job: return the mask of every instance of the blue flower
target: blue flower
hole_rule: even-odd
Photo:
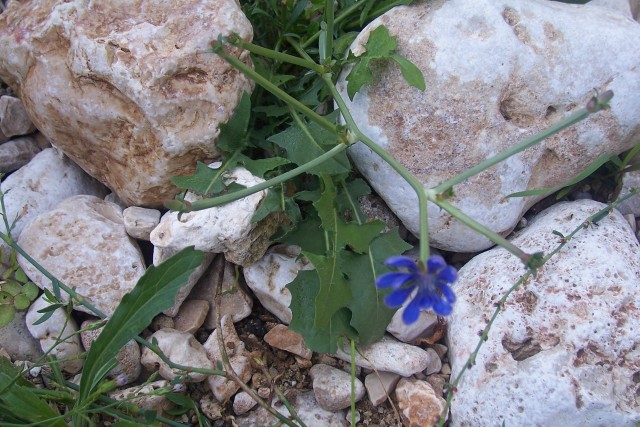
[[[434,255],[429,258],[426,263],[426,269],[423,263],[418,264],[410,258],[403,256],[397,256],[386,259],[385,265],[401,271],[387,272],[377,278],[376,283],[377,288],[390,288],[394,290],[383,300],[387,306],[394,308],[402,306],[405,301],[413,295],[412,299],[404,311],[402,317],[405,324],[411,324],[417,320],[421,309],[431,309],[436,313],[443,316],[451,313],[453,304],[457,298],[449,285],[457,280],[457,271],[452,267],[447,265],[444,259],[440,256]]]

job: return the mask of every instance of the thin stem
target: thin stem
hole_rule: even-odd
[[[193,202],[189,209],[186,205],[179,211],[184,212],[195,211],[218,206],[240,199],[273,186],[280,184],[305,172],[321,164],[327,160],[346,150],[347,144],[340,144],[309,162],[281,175],[251,187],[217,197]]]
[[[352,339],[350,339],[350,345],[351,367],[351,426],[356,426],[356,421],[355,398],[355,384],[356,370],[355,355],[356,351],[355,346],[355,341]]]
[[[429,257],[430,250],[429,245],[428,225],[427,196],[423,184],[416,179],[409,171],[387,152],[360,131],[345,102],[328,75],[321,76],[330,90],[349,128],[354,135],[356,139],[362,142],[379,156],[386,162],[400,175],[405,179],[414,190],[418,198],[419,207],[420,245],[420,256],[421,260],[426,261]]]
[[[335,10],[334,9],[334,0],[325,0],[325,18],[326,26],[323,30],[322,33],[325,42],[320,44],[325,46],[320,50],[320,59],[323,64],[331,60],[333,49],[334,27]]]
[[[261,86],[294,108],[307,116],[313,121],[317,123],[322,127],[332,132],[336,132],[336,126],[328,120],[306,106],[298,100],[291,96],[264,77],[235,57],[226,53],[223,49],[221,45],[217,45],[214,49],[214,53],[223,58],[233,66],[242,72]]]
[[[544,139],[569,127],[589,116],[591,112],[583,108],[561,121],[530,137],[518,144],[484,161],[460,174],[457,175],[433,188],[438,193],[442,193],[448,190],[455,185],[460,183],[473,176],[497,164],[514,155],[535,145]]]
[[[288,63],[312,70],[320,74],[324,72],[324,67],[316,63],[310,58],[302,58],[262,47],[246,41],[238,37],[236,38],[228,38],[227,40],[233,45],[249,51],[249,52],[281,62]]]

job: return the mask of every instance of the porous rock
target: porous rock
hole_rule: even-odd
[[[424,370],[429,364],[429,359],[432,355],[419,347],[400,342],[387,335],[378,341],[365,347],[359,348],[355,355],[355,364],[360,367],[396,373],[402,376],[407,377]],[[339,348],[335,356],[350,363],[351,359],[350,353]]]
[[[311,368],[310,373],[314,394],[318,403],[323,409],[334,412],[349,407],[351,403],[351,378],[350,374],[346,372],[328,365],[320,364],[316,364]],[[354,380],[355,387],[354,394],[355,401],[359,401],[365,395],[365,390],[361,381],[357,377]]]
[[[537,188],[554,187],[570,180],[602,154],[623,152],[638,142],[640,106],[634,94],[640,90],[640,26],[623,14],[600,7],[570,5],[552,1],[508,0],[436,0],[395,8],[373,22],[361,32],[351,48],[355,55],[361,55],[372,30],[383,23],[397,40],[398,53],[413,62],[423,74],[428,88],[424,92],[409,86],[392,60],[376,67],[374,83],[365,87],[347,104],[360,129],[394,157],[427,187],[433,187],[548,127],[584,107],[596,90],[611,89],[615,94],[609,110],[600,112],[491,168],[457,185],[448,201],[474,219],[501,235],[511,232],[527,209],[544,196],[506,198],[510,193]],[[349,149],[355,165],[411,232],[419,233],[418,199],[410,185],[376,154],[360,142]],[[468,228],[445,211],[430,203],[429,220],[430,243],[438,248],[459,252],[479,251],[494,245],[491,241]],[[337,85],[347,99],[345,73]]]
[[[36,325],[35,323],[44,315],[38,311],[51,305],[45,299],[42,295],[33,302],[28,311],[25,320],[29,331],[33,337],[39,340],[43,352],[47,352],[51,349],[50,354],[56,357],[60,362],[60,368],[68,373],[75,374],[82,368],[84,360],[78,357],[83,351],[79,336],[75,333],[79,330],[76,321],[68,316],[65,310],[58,308],[54,310],[52,315],[44,321]],[[56,342],[64,337],[68,337],[60,342]]]
[[[297,258],[300,253],[300,248],[292,245],[275,245],[266,252],[265,256],[253,264],[244,268],[243,272],[247,285],[253,292],[263,306],[285,324],[289,324],[292,318],[292,314],[289,308],[292,296],[286,285],[294,280],[300,270],[313,270],[313,265],[305,258]]]
[[[246,40],[252,40],[252,29],[237,0],[183,0],[170,3],[144,0],[105,2],[46,0],[39,1],[11,2],[0,18],[0,77],[19,95],[37,128],[92,176],[105,183],[129,205],[157,207],[179,191],[170,181],[171,177],[193,173],[197,160],[210,161],[219,155],[215,142],[221,125],[230,118],[243,92],[251,90],[252,82],[222,58],[209,52],[211,42],[234,33]],[[229,53],[250,66],[249,53],[229,46]]]
[[[121,209],[116,205],[93,196],[80,195],[67,198],[51,211],[41,214],[28,223],[21,233],[18,243],[34,260],[66,285],[73,288],[89,302],[108,316],[112,315],[125,293],[131,291],[145,270],[143,257],[136,243],[126,233],[124,228]],[[25,273],[39,288],[51,290],[51,281],[23,257],[19,256],[18,261]],[[86,307],[76,304],[76,309],[92,314]],[[68,300],[68,295],[62,291],[63,300]]]
[[[251,264],[263,256],[270,244],[269,238],[281,224],[284,216],[273,212],[258,222],[252,222],[252,218],[268,191],[264,190],[238,200],[219,206],[199,211],[184,213],[179,218],[177,212],[167,212],[162,218],[159,225],[151,232],[151,241],[155,247],[175,250],[194,245],[196,249],[211,253],[224,253],[227,260],[236,264],[244,266]],[[265,181],[254,176],[246,168],[238,167],[224,174],[227,183],[234,182],[249,187]],[[194,202],[203,198],[189,191],[184,199],[189,202]]]
[[[214,369],[214,365],[209,359],[203,345],[198,342],[192,334],[171,329],[163,329],[154,333],[148,340],[156,339],[158,347],[171,362],[185,366],[207,369]],[[159,373],[164,379],[173,380],[179,372],[175,371],[156,354],[148,348],[144,347],[142,353],[141,362],[143,366],[152,371],[159,371]],[[206,374],[190,372],[185,377],[191,382],[199,382],[203,381],[207,378]]]
[[[445,407],[446,403],[443,397],[436,394],[430,384],[426,381],[402,378],[396,386],[395,393],[398,404],[398,408],[401,414],[403,421],[403,425],[407,427],[432,427],[438,424],[439,418]]]
[[[118,363],[116,367],[111,370],[108,375],[111,378],[124,378],[124,384],[128,384],[137,380],[140,375],[142,366],[140,362],[141,354],[140,347],[135,340],[131,340],[121,347],[115,357]],[[86,351],[89,351],[93,342],[97,339],[104,327],[100,327],[96,329],[83,330],[80,334],[81,341]],[[88,320],[81,324],[82,330],[88,327],[96,321]]]
[[[477,355],[472,369],[466,371],[457,387],[452,406],[452,426],[501,425],[597,425],[632,426],[640,417],[640,406],[637,393],[637,373],[640,367],[640,355],[638,351],[640,308],[640,245],[622,215],[615,211],[597,223],[584,228],[584,220],[607,206],[594,201],[580,200],[557,204],[539,214],[511,242],[528,253],[550,253],[560,242],[555,232],[567,235],[578,226],[582,228],[561,251],[551,258],[538,273],[509,296],[489,332],[487,340]],[[520,260],[503,249],[497,248],[475,257],[461,269],[455,288],[458,298],[449,322],[449,359],[454,378],[479,342],[478,334],[495,311],[495,304],[526,270]]]

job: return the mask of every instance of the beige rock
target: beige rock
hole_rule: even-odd
[[[389,372],[380,371],[368,374],[365,378],[364,384],[370,401],[375,407],[386,401],[391,392],[393,391],[401,377],[397,374]]]
[[[236,274],[237,266],[225,260],[224,256],[220,255],[216,257],[207,270],[196,284],[189,294],[189,298],[205,300],[209,302],[210,308],[203,325],[205,329],[211,330],[216,328],[217,315],[215,299],[219,283],[221,287],[221,299],[220,303],[221,309],[220,317],[230,315],[235,323],[247,317],[252,313],[253,301],[245,287],[238,278]]]
[[[205,350],[192,334],[171,329],[163,329],[154,333],[149,339],[150,341],[155,338],[161,351],[166,355],[168,359],[174,363],[189,367],[208,369],[214,369],[214,365],[209,359]],[[145,346],[142,353],[141,362],[147,369],[154,371],[159,370],[160,375],[167,380],[172,380],[178,375],[184,374],[182,371],[174,370],[157,355]],[[206,374],[190,372],[184,376],[191,382],[199,382],[203,381],[207,378]]]
[[[427,187],[435,186],[548,127],[583,107],[594,94],[593,87],[601,91],[609,89],[615,93],[610,110],[598,113],[568,129],[455,186],[455,195],[448,200],[455,206],[499,234],[506,235],[515,227],[523,214],[542,197],[506,198],[511,193],[531,189],[557,186],[576,176],[602,154],[623,152],[638,142],[640,103],[631,95],[640,91],[640,26],[623,14],[600,7],[570,5],[552,1],[506,0],[421,1],[393,9],[374,21],[360,33],[351,50],[360,55],[372,29],[384,23],[398,42],[398,53],[415,63],[424,75],[428,88],[423,92],[408,85],[395,65],[380,65],[373,85],[364,87],[347,105],[361,130],[392,155]],[[409,185],[385,162],[360,142],[349,149],[355,165],[411,232],[417,235],[419,227],[417,197]],[[445,211],[431,205],[428,211],[430,243],[438,248],[459,252],[475,252],[494,244],[453,218]],[[343,76],[337,86],[346,99],[346,83]]]
[[[211,420],[217,420],[222,418],[222,414],[223,408],[221,403],[217,401],[213,395],[209,394],[205,394],[199,401],[201,410],[205,416]]]
[[[209,302],[202,300],[187,300],[181,305],[180,309],[174,319],[174,328],[177,330],[194,334],[202,325],[209,311]]]
[[[267,333],[264,337],[265,342],[274,348],[281,349],[307,359],[311,359],[312,351],[305,345],[303,337],[299,334],[291,330],[286,325],[278,324]]]
[[[209,52],[211,43],[221,35],[239,34],[243,39],[252,40],[252,28],[235,0],[188,0],[150,3],[144,0],[105,2],[47,0],[41,1],[12,2],[0,18],[0,77],[20,96],[35,124],[52,142],[93,176],[105,183],[130,205],[158,207],[178,191],[169,181],[172,176],[189,174],[195,170],[196,160],[210,161],[219,154],[215,145],[220,125],[230,118],[243,92],[252,90],[250,80],[220,57]],[[231,54],[250,64],[249,54],[230,47]]]
[[[68,198],[56,206],[56,208],[40,215],[27,224],[20,236],[18,243],[34,260],[69,287],[75,287],[77,292],[89,302],[108,316],[112,315],[124,295],[132,289],[143,274],[145,269],[143,257],[136,243],[126,233],[124,228],[121,209],[116,205],[93,196],[85,196],[81,195]],[[41,288],[51,289],[51,281],[20,255],[17,260],[30,279]],[[76,305],[77,310],[93,314],[90,310],[80,305]],[[68,295],[63,292],[62,297],[66,302]]]
[[[0,98],[0,129],[5,136],[10,138],[10,137],[22,135],[26,135],[35,131],[36,129],[31,120],[20,99],[6,95],[1,97]]]
[[[246,392],[243,391],[238,393],[234,396],[233,406],[233,410],[236,415],[241,415],[246,413],[256,406],[257,402]]]
[[[159,210],[143,208],[132,206],[124,209],[123,213],[125,229],[130,236],[134,238],[147,241],[150,240],[150,232],[159,224],[161,214]]]
[[[409,427],[431,427],[437,425],[439,418],[445,407],[446,402],[442,397],[437,395],[429,383],[425,381],[402,378],[398,383],[395,392],[400,412],[403,419],[404,426]]]
[[[318,403],[323,409],[334,412],[349,407],[351,403],[351,377],[349,373],[327,365],[317,364],[312,367],[310,371],[310,375],[313,381],[312,384],[315,397]],[[355,401],[359,401],[365,394],[364,384],[357,378],[354,379],[355,389],[354,393]]]
[[[236,333],[231,316],[227,315],[221,319],[222,335],[225,348],[231,367],[238,377],[246,384],[251,378],[252,372],[250,360],[246,351],[245,346]],[[212,392],[218,401],[225,402],[231,398],[241,387],[234,381],[218,375],[212,375],[207,378],[208,384]],[[222,361],[222,350],[220,347],[216,329],[214,330],[204,344],[204,347],[210,360],[217,365],[218,361]]]
[[[170,382],[165,380],[158,380],[142,386],[134,386],[126,389],[113,391],[109,395],[110,398],[120,401],[127,399],[132,399],[128,402],[133,404],[144,410],[154,410],[159,415],[168,409],[172,408],[174,404],[163,395],[157,393],[159,389],[168,389]]]
[[[0,173],[7,173],[12,172],[27,164],[32,158],[42,150],[41,146],[35,134],[16,138],[0,145]]]
[[[140,375],[142,367],[140,361],[141,354],[140,347],[135,340],[130,340],[119,350],[115,357],[119,364],[109,372],[108,376],[111,378],[125,377],[125,384],[131,383],[137,380]],[[89,351],[93,342],[97,339],[104,327],[96,329],[82,331],[80,334],[81,341],[86,351]],[[81,323],[81,329],[85,329],[96,321],[88,320]]]

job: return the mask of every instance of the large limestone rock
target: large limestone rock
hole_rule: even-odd
[[[361,54],[372,29],[383,23],[397,39],[400,53],[416,64],[424,74],[427,90],[423,92],[408,85],[395,64],[377,65],[374,84],[364,88],[348,104],[361,130],[388,151],[427,187],[432,187],[533,135],[583,107],[594,93],[593,88],[614,90],[610,111],[601,112],[522,153],[456,186],[450,202],[499,234],[508,235],[523,213],[540,198],[504,198],[511,193],[529,189],[556,186],[575,176],[600,155],[624,151],[637,142],[640,134],[640,102],[636,95],[640,89],[640,25],[625,15],[602,7],[569,5],[557,2],[536,0],[435,0],[393,9],[363,30],[351,48],[356,55]],[[418,233],[418,203],[414,191],[380,158],[360,142],[349,151],[355,164],[411,232]],[[492,246],[489,240],[473,232],[434,205],[429,206],[430,243],[442,249],[464,252],[481,250]],[[346,99],[346,82],[342,81],[338,86]]]
[[[90,303],[110,317],[126,293],[131,291],[145,271],[144,261],[138,246],[125,232],[121,208],[114,203],[108,202],[93,196],[80,196],[69,197],[50,211],[38,216],[26,225],[21,234],[18,243],[32,258],[54,276],[68,286],[72,287]],[[23,257],[19,255],[18,262],[30,279],[41,288],[51,289],[51,281]],[[91,311],[81,305],[76,305],[76,309],[92,314]],[[61,292],[63,299],[69,298],[65,292]]]
[[[11,2],[0,18],[0,77],[19,95],[37,128],[85,170],[111,188],[122,200],[131,205],[160,206],[163,200],[172,198],[178,190],[168,181],[172,176],[190,174],[195,170],[196,160],[209,161],[217,156],[215,142],[221,124],[229,119],[243,92],[252,89],[250,81],[221,58],[209,52],[210,43],[222,35],[237,33],[244,39],[252,39],[252,27],[241,11],[237,0],[182,0],[167,2],[155,0],[136,0],[100,2],[46,0],[38,1]],[[231,53],[249,65],[250,59],[246,52],[230,49]]]
[[[455,394],[452,407],[452,426],[509,425],[633,426],[640,417],[637,376],[640,365],[640,287],[640,245],[622,215],[616,211],[596,225],[581,231],[532,278],[511,295],[491,328],[486,342],[477,355],[474,366],[464,374]],[[520,261],[500,247],[477,256],[460,270],[456,289],[458,300],[449,321],[449,360],[455,377],[481,338],[477,332],[482,330],[495,310],[495,304],[525,271]],[[606,205],[588,200],[558,204],[538,215],[512,242],[528,253],[540,251],[548,253],[559,243],[554,230],[566,235]]]

